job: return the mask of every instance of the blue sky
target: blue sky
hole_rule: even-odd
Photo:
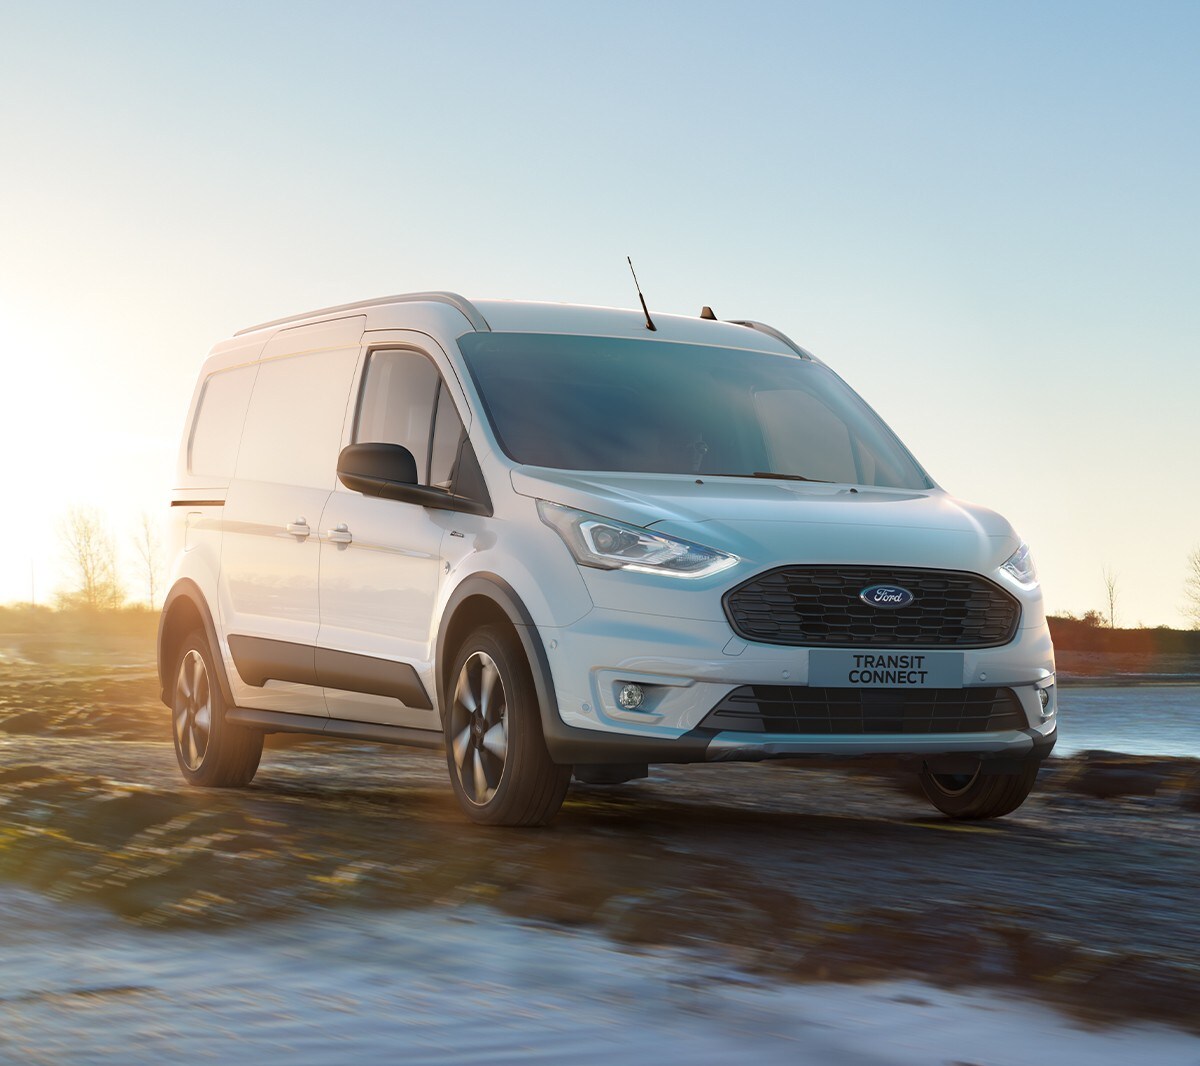
[[[1200,4],[682,4],[0,3],[0,464],[21,522],[0,524],[0,601],[28,597],[31,564],[43,599],[56,584],[56,523],[72,501],[100,505],[124,545],[141,509],[162,509],[193,378],[208,346],[243,325],[303,309],[392,292],[444,287],[475,295],[632,305],[625,255],[632,254],[652,309],[769,320],[824,357],[883,414],[945,488],[1005,512],[1035,548],[1052,610],[1100,607],[1105,564],[1118,573],[1118,623],[1179,624],[1186,553],[1200,541],[1196,470],[1200,384],[1200,136]]]

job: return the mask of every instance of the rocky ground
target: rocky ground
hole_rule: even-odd
[[[207,927],[313,913],[324,908],[454,908],[470,903],[535,922],[595,929],[624,944],[681,946],[711,953],[746,970],[790,981],[915,977],[944,985],[1017,989],[1096,1020],[1156,1019],[1200,1029],[1200,762],[1092,754],[1048,763],[1034,798],[1002,822],[960,825],[935,815],[908,780],[782,764],[655,768],[649,780],[616,787],[575,785],[562,813],[548,830],[483,830],[466,824],[453,804],[440,755],[381,746],[296,740],[269,749],[253,786],[238,792],[186,788],[176,770],[153,672],[135,665],[113,669],[5,669],[0,676],[0,876],[38,889],[58,900],[95,902],[142,926]]]

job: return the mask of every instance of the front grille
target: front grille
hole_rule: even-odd
[[[980,575],[946,570],[852,566],[791,566],[762,573],[728,592],[724,599],[725,612],[735,633],[747,640],[786,645],[865,647],[940,647],[977,648],[1007,644],[1015,635],[1021,609],[1013,596]],[[862,591],[876,584],[900,585],[915,595],[912,604],[896,609],[884,609],[867,604],[859,598]]]
[[[872,689],[753,685],[735,689],[703,719],[699,727],[716,730],[804,735],[844,735],[978,733],[1025,729],[1028,724],[1015,693],[1009,688],[922,689]]]

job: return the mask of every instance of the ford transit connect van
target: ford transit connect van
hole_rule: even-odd
[[[603,308],[468,299],[430,292],[336,307],[251,328],[216,346],[201,371],[186,421],[172,501],[173,571],[159,631],[159,669],[182,775],[194,785],[243,786],[255,776],[265,732],[288,731],[444,748],[452,788],[466,815],[483,824],[542,825],[558,811],[572,779],[613,783],[646,775],[647,764],[883,755],[910,766],[933,805],[953,818],[999,817],[1021,805],[1056,737],[1054,656],[1031,553],[1003,517],[943,492],[876,414],[830,368],[775,329],[757,322],[655,315]]]

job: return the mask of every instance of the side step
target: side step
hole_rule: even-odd
[[[255,729],[268,733],[283,732],[387,743],[444,751],[444,739],[441,732],[375,723],[350,721],[272,711],[235,707],[227,710],[225,719],[233,724]]]

